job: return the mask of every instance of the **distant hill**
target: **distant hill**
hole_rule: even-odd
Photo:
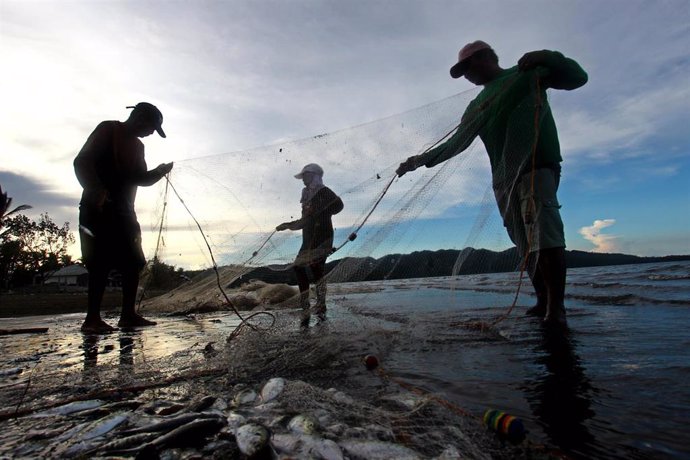
[[[447,276],[452,274],[454,266],[462,254],[459,274],[495,273],[519,270],[519,259],[515,248],[499,252],[482,249],[467,248],[461,251],[457,250],[419,251],[408,254],[393,254],[384,256],[378,259],[370,258],[348,258],[327,262],[326,273],[330,272],[337,266],[337,272],[332,275],[335,282],[345,278],[342,274],[346,272],[348,281],[369,281],[385,279],[396,279]],[[690,260],[690,255],[678,255],[658,257],[644,257],[613,253],[594,253],[574,250],[566,252],[566,263],[568,268],[680,261]],[[254,278],[270,283],[297,284],[293,270],[276,270],[265,267],[261,267],[251,271],[240,279],[233,281],[229,287],[235,287]]]

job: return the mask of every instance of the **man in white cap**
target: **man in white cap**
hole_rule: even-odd
[[[476,41],[466,45],[460,50],[457,63],[450,68],[452,78],[464,77],[473,84],[483,86],[483,91],[467,106],[457,132],[444,143],[422,154],[410,157],[399,166],[397,173],[401,176],[422,166],[432,167],[455,156],[468,148],[478,135],[483,142],[491,162],[493,187],[499,209],[511,240],[516,244],[519,254],[529,261],[529,273],[537,298],[536,306],[528,310],[528,314],[542,317],[545,325],[566,326],[564,302],[566,272],[564,232],[556,193],[559,185],[562,160],[556,127],[546,96],[546,88],[570,90],[580,87],[587,82],[587,74],[575,61],[564,56],[560,52],[545,50],[529,52],[522,56],[517,65],[508,69],[500,68],[495,51],[484,41]]]
[[[326,259],[333,251],[333,240],[334,232],[332,222],[332,216],[340,212],[344,206],[342,200],[329,188],[323,184],[323,169],[317,164],[311,163],[304,166],[295,178],[302,180],[305,186],[302,191],[301,201],[302,209],[301,218],[295,221],[282,223],[276,227],[276,231],[291,230],[302,230],[302,244],[294,263],[294,267],[300,293],[300,305],[303,311],[302,318],[302,325],[307,326],[310,320],[309,281],[307,266],[311,269],[315,284],[316,298],[315,312],[320,319],[325,319],[326,309],[325,299],[327,290],[324,275]]]
[[[153,104],[142,102],[134,106],[126,122],[112,121],[101,122],[91,134],[74,161],[75,173],[83,189],[80,205],[79,225],[82,254],[82,260],[89,272],[88,299],[87,315],[81,328],[84,333],[106,333],[116,330],[100,318],[100,309],[109,271],[116,268],[122,275],[122,308],[118,327],[135,327],[155,325],[155,322],[145,319],[135,311],[136,294],[139,281],[139,273],[146,261],[141,246],[141,232],[134,208],[137,186],[151,186],[172,170],[173,163],[161,164],[153,170],[147,170],[144,153],[144,144],[138,139],[156,132],[162,137],[166,137],[162,127],[163,116]]]

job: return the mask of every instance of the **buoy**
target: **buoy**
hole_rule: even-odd
[[[483,421],[485,426],[496,433],[500,436],[507,439],[512,442],[518,443],[525,439],[526,431],[523,423],[521,419],[501,411],[494,409],[488,409],[484,414]]]
[[[377,357],[373,355],[368,355],[364,357],[364,361],[365,365],[368,370],[372,370],[376,368],[378,366],[379,362]]]
[[[349,241],[353,241],[357,238],[357,234],[353,232],[353,233],[350,234],[348,238]]]

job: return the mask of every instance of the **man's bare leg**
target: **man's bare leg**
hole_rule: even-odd
[[[89,271],[87,315],[81,327],[81,331],[85,333],[108,333],[117,330],[101,319],[100,311],[101,304],[104,293],[107,280],[108,271],[101,268],[96,268],[90,267]]]
[[[139,273],[138,269],[132,269],[122,273],[123,289],[123,302],[121,316],[117,326],[121,327],[125,327],[129,328],[133,327],[152,326],[158,323],[146,319],[135,311],[136,297],[139,281]]]
[[[564,302],[566,274],[565,249],[564,247],[544,249],[539,252],[538,268],[543,277],[548,294],[548,299],[544,324],[551,325],[566,326],[567,323]]]
[[[534,289],[537,300],[536,305],[528,309],[524,314],[531,316],[537,316],[542,318],[546,315],[548,299],[548,293],[544,278],[539,269],[538,260],[539,253],[530,253],[528,264],[528,273]]]

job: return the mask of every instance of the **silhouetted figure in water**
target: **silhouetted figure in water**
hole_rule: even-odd
[[[300,305],[302,309],[302,325],[308,325],[310,319],[309,282],[307,267],[311,269],[315,284],[316,298],[315,312],[320,319],[324,319],[326,312],[326,297],[327,289],[324,277],[326,259],[333,251],[333,242],[334,232],[332,222],[332,216],[340,212],[344,206],[342,200],[329,188],[323,184],[323,169],[317,164],[312,163],[305,166],[294,178],[303,180],[305,186],[301,197],[302,211],[301,218],[295,221],[282,223],[276,227],[276,231],[291,230],[302,230],[302,245],[294,263],[294,268],[297,278],[300,295]]]
[[[145,161],[144,144],[138,139],[156,132],[162,137],[166,136],[161,126],[163,119],[161,112],[151,104],[142,102],[134,106],[129,118],[125,122],[113,121],[102,121],[91,134],[74,161],[75,174],[84,189],[80,203],[79,228],[83,261],[89,272],[88,299],[88,311],[81,330],[88,333],[107,333],[115,329],[102,320],[100,313],[101,304],[110,270],[116,269],[122,274],[122,308],[118,327],[135,327],[156,325],[134,311],[140,271],[146,263],[141,244],[141,231],[134,208],[137,186],[150,186],[165,176],[172,169],[173,163],[162,164],[149,172]]]
[[[538,300],[536,306],[529,310],[528,314],[541,316],[546,324],[566,326],[564,299],[566,273],[564,233],[556,194],[559,185],[562,160],[556,127],[546,96],[546,88],[570,90],[580,87],[587,82],[588,76],[577,63],[558,52],[545,50],[526,53],[513,68],[503,69],[498,64],[498,57],[487,43],[476,41],[460,49],[458,62],[450,69],[451,77],[456,78],[463,76],[472,83],[484,87],[480,93],[469,105],[455,134],[444,143],[422,154],[410,157],[399,166],[396,173],[401,176],[422,166],[432,167],[453,157],[468,148],[478,135],[482,140],[490,159],[494,192],[505,226],[520,255],[532,259],[529,272]]]

